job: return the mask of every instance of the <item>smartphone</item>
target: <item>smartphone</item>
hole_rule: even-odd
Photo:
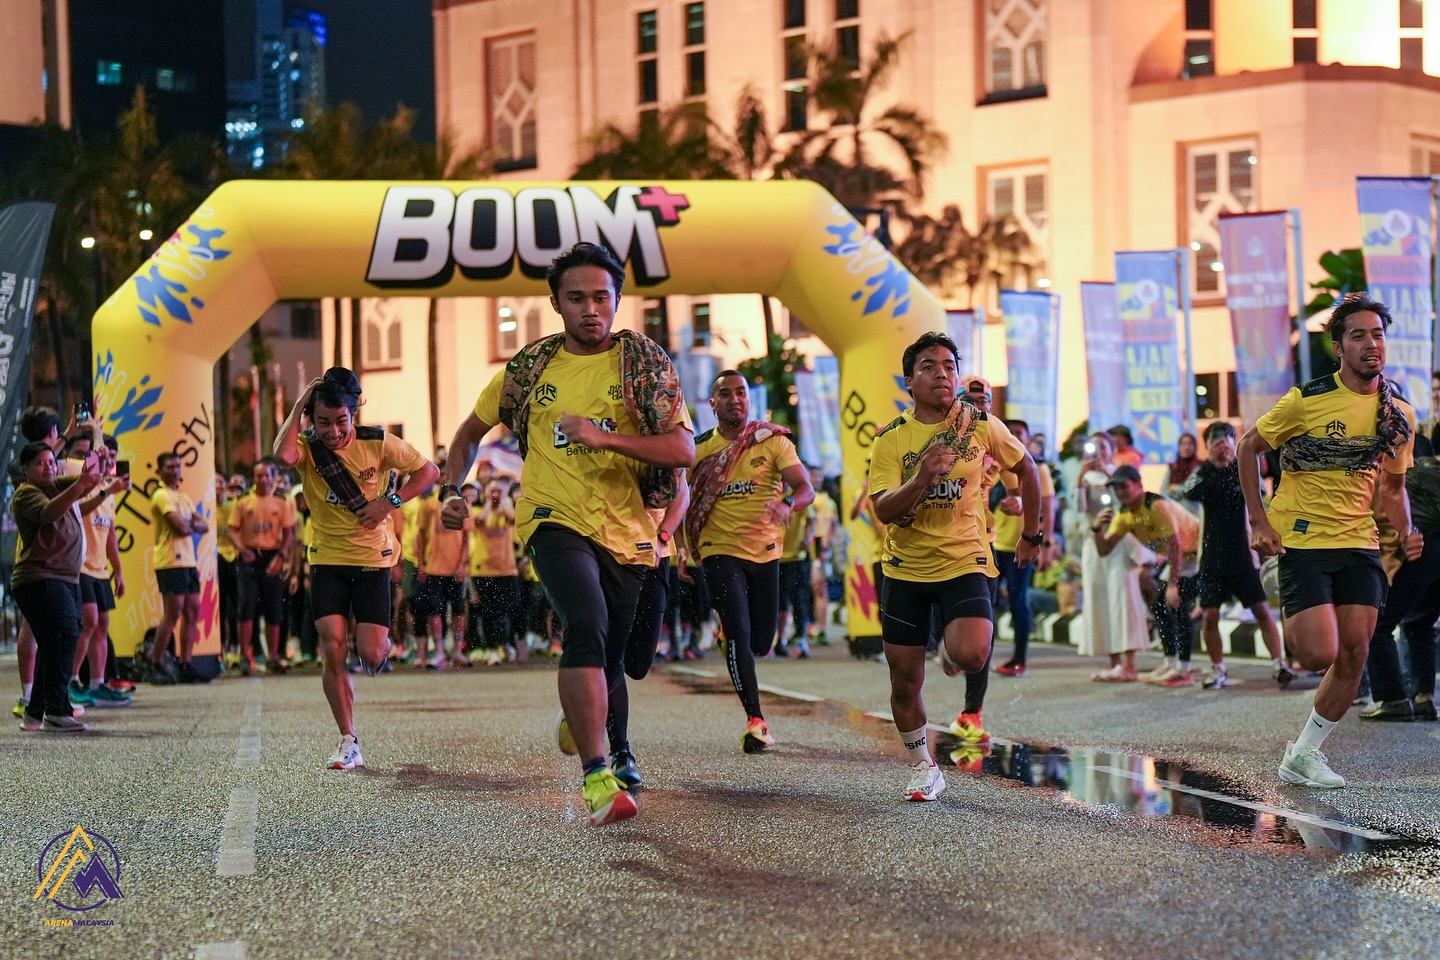
[[[83,401],[75,404],[73,409],[75,422],[80,423],[91,418],[91,408],[88,402]]]
[[[126,460],[118,460],[116,463],[116,476],[127,476],[130,472],[130,461]]]
[[[1097,450],[1096,444],[1092,441],[1086,441],[1083,445],[1083,451],[1086,456],[1094,456]]]

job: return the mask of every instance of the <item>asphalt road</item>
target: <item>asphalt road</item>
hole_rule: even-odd
[[[808,662],[762,662],[762,682],[819,700],[766,695],[766,710],[779,744],[764,755],[741,754],[742,714],[716,655],[632,685],[632,739],[647,781],[636,820],[600,831],[589,826],[578,794],[579,764],[554,750],[555,676],[550,664],[357,678],[357,713],[367,769],[349,774],[321,769],[336,740],[316,672],[140,691],[132,708],[90,713],[95,732],[81,736],[0,732],[0,957],[83,958],[884,957],[1430,957],[1440,946],[1440,724],[1366,725],[1351,716],[1325,745],[1350,787],[1334,793],[1283,787],[1273,775],[1280,751],[1310,710],[1309,691],[1277,692],[1260,666],[1233,666],[1241,684],[1222,692],[1090,684],[1096,664],[1055,648],[1035,647],[1029,677],[993,679],[985,719],[998,740],[987,755],[936,735],[950,788],[936,804],[906,804],[898,796],[908,774],[893,726],[865,714],[889,710],[885,668],[830,647]],[[58,898],[98,907],[78,914],[36,898],[42,850],[79,827],[106,840],[90,856],[119,867],[114,899],[97,883],[83,899],[70,884]],[[933,721],[945,725],[962,703],[963,685],[933,670],[926,691]],[[14,661],[0,662],[0,691],[15,688]],[[45,926],[67,918],[97,925]]]

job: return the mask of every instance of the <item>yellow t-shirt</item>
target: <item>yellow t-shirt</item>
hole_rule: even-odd
[[[87,516],[82,517],[86,542],[85,559],[79,573],[93,579],[109,579],[110,573],[106,548],[110,533],[113,529],[116,511],[114,496],[106,496],[99,506]]]
[[[785,528],[781,558],[782,562],[804,561],[810,558],[810,543],[805,535],[813,512],[813,502],[803,510],[794,510]]]
[[[838,518],[838,509],[833,499],[822,490],[817,489],[815,499],[812,504],[815,516],[815,539],[824,543],[827,547],[831,545],[835,532],[835,525]]]
[[[467,534],[464,530],[451,530],[444,527],[440,503],[436,494],[423,498],[416,523],[425,533],[425,554],[418,568],[428,575],[451,577],[468,569],[465,554]]]
[[[765,436],[732,463],[731,471],[702,528],[697,549],[701,559],[714,555],[726,555],[761,563],[781,558],[783,528],[766,514],[769,505],[778,500],[785,485],[781,471],[802,463],[793,442],[786,436],[766,432]],[[722,436],[717,427],[696,438],[696,463],[727,448],[731,441]]]
[[[402,524],[402,559],[418,566],[417,543],[417,535],[419,527],[419,513],[421,505],[425,498],[417,497],[404,503],[400,509]]]
[[[475,577],[512,577],[518,575],[517,561],[515,547],[515,524],[513,516],[504,509],[487,511],[478,505],[471,508],[473,528],[470,533],[470,576]],[[502,509],[506,501],[502,501]]]
[[[939,582],[977,571],[993,578],[996,574],[985,527],[982,485],[986,453],[1005,468],[1012,468],[1026,453],[1025,449],[999,419],[980,413],[965,455],[958,458],[950,472],[932,485],[921,500],[909,525],[886,524],[882,549],[885,577],[915,582]],[[910,409],[875,439],[870,472],[870,494],[872,498],[904,484],[903,464],[917,461],[920,451],[944,423],[927,424],[916,421]]]
[[[183,491],[171,490],[162,483],[151,496],[152,523],[155,531],[155,543],[153,553],[155,570],[197,566],[193,534],[177,532],[166,515],[173,512],[188,522],[195,513],[193,502]]]
[[[1344,470],[1286,471],[1267,513],[1285,548],[1312,549],[1379,549],[1378,530],[1371,512],[1378,479],[1378,470],[1352,472]],[[1378,411],[1378,397],[1353,393],[1341,381],[1338,373],[1292,389],[1269,411],[1256,422],[1255,430],[1270,446],[1279,449],[1286,440],[1303,434],[1336,438],[1374,435]],[[1382,456],[1380,470],[1401,475],[1413,465],[1413,439],[1416,420],[1412,406],[1397,397],[1395,401],[1412,426],[1411,437],[1393,458]]]
[[[252,550],[276,550],[283,544],[285,530],[295,525],[295,509],[291,501],[274,494],[262,498],[254,490],[232,503],[229,527],[234,530],[241,544]]]
[[[311,510],[312,540],[307,549],[308,560],[313,565],[393,567],[399,560],[392,525],[388,520],[373,530],[365,529],[354,514],[341,505],[315,469],[307,440],[303,434],[299,439],[300,456],[297,465]],[[350,443],[336,453],[368,502],[375,500],[389,483],[391,469],[407,474],[419,471],[428,460],[402,439],[375,428],[360,427]]]
[[[534,389],[528,412],[528,452],[520,475],[523,492],[517,511],[518,534],[526,543],[542,523],[556,523],[598,543],[622,563],[655,566],[654,524],[648,518],[638,484],[642,463],[611,451],[595,450],[570,441],[559,428],[561,416],[566,412],[585,416],[604,430],[632,437],[640,432],[626,409],[620,375],[620,350],[617,346],[604,353],[584,357],[559,350],[546,365]],[[503,368],[482,392],[473,411],[486,424],[499,423],[499,400],[504,378]],[[688,414],[682,411],[680,428],[694,431]]]
[[[230,527],[236,501],[232,499],[228,499],[222,502],[217,502],[216,510],[217,550],[220,558],[227,562],[234,562],[238,556],[238,551],[230,539],[224,532]]]
[[[998,551],[1014,553],[1023,532],[1023,514],[1011,516],[997,509],[993,511],[994,523],[994,548]],[[1055,488],[1049,466],[1044,463],[1037,463],[1037,467],[1042,505],[1044,496],[1055,497]],[[1008,471],[1001,474],[1001,482],[1009,495],[1020,496],[1018,475]]]

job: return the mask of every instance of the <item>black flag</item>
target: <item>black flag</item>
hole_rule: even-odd
[[[27,366],[30,350],[32,316],[43,267],[47,242],[55,205],[44,202],[22,202],[0,207],[0,465],[9,465],[10,445],[23,404],[28,395]]]

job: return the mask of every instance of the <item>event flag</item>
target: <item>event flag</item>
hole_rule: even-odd
[[[985,321],[985,313],[983,308],[971,309],[946,309],[946,333],[956,344],[960,352],[959,370],[963,373],[974,373],[983,375],[983,328]]]
[[[1094,433],[1129,421],[1125,369],[1125,337],[1118,311],[1115,283],[1086,281],[1081,283],[1081,302],[1086,348],[1087,374],[1089,385],[1089,429]]]
[[[840,429],[840,374],[838,358],[832,355],[815,356],[813,363],[816,389],[821,408],[819,445],[820,465],[826,477],[840,477],[844,471],[842,456]]]
[[[1286,252],[1287,213],[1282,211],[1221,216],[1218,223],[1226,289],[1226,300],[1231,320],[1241,415],[1245,424],[1252,425],[1296,384],[1291,339],[1293,329],[1289,307],[1289,281]]]
[[[1043,434],[1051,443],[1055,443],[1058,414],[1059,325],[1060,299],[1058,295],[1041,292],[1021,292],[1002,289],[999,298],[1006,334],[1008,378],[1005,394],[1005,417],[1025,420],[1032,434]]]
[[[1148,463],[1168,463],[1175,455],[1186,407],[1178,356],[1177,321],[1179,298],[1179,264],[1175,250],[1115,253],[1118,310],[1124,331],[1126,360],[1125,379],[1130,418],[1128,422],[1134,436],[1134,445]]]
[[[1421,420],[1432,416],[1430,392],[1435,336],[1432,313],[1431,258],[1431,179],[1424,177],[1403,178],[1359,177],[1357,185],[1367,292],[1387,306],[1394,322],[1387,334],[1386,375],[1397,383]]]
[[[44,263],[47,242],[55,205],[43,202],[22,202],[0,207],[0,417],[4,418],[0,432],[0,463],[8,464],[11,454],[10,445],[23,404],[28,396],[27,364],[30,355],[31,323]]]

